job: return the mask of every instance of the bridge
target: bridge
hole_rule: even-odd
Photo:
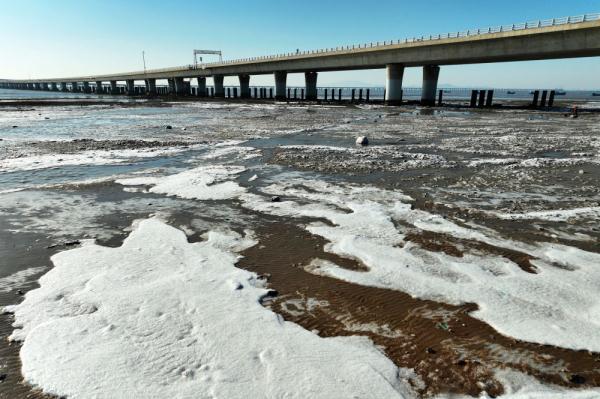
[[[156,80],[168,80],[168,92],[177,95],[188,95],[190,91],[190,79],[197,79],[199,97],[207,94],[206,78],[212,78],[214,87],[212,94],[216,97],[225,97],[223,81],[225,76],[237,76],[239,80],[240,96],[244,99],[250,97],[250,76],[255,75],[273,74],[275,82],[275,99],[286,99],[287,73],[305,73],[306,100],[317,99],[317,80],[319,72],[384,68],[387,72],[385,96],[386,103],[394,105],[402,102],[402,82],[405,67],[423,67],[423,77],[421,101],[424,105],[433,105],[435,101],[440,66],[451,65],[600,56],[600,13],[578,16],[531,22],[405,39],[289,53],[161,69],[90,76],[20,80],[0,79],[0,88],[33,90],[74,91],[116,94],[118,82],[125,82],[127,94],[134,94],[136,81],[142,81],[145,86],[145,94],[157,95]]]

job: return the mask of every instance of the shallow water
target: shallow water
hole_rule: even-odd
[[[523,280],[550,266],[561,269],[566,282],[600,252],[600,116],[591,112],[573,120],[560,114],[525,111],[470,112],[405,108],[226,103],[216,101],[201,103],[162,103],[150,104],[0,108],[0,218],[1,224],[0,279],[5,278],[8,290],[0,296],[1,306],[20,302],[18,291],[32,289],[40,272],[21,279],[7,278],[28,267],[51,267],[50,255],[77,246],[77,241],[92,238],[105,245],[118,246],[136,220],[154,216],[187,233],[189,242],[201,240],[201,233],[217,230],[254,231],[259,244],[245,251],[238,267],[261,274],[279,295],[264,304],[289,320],[323,336],[368,335],[398,367],[414,369],[423,384],[415,388],[418,394],[499,394],[505,389],[496,375],[502,368],[526,373],[542,382],[573,388],[600,386],[597,343],[584,334],[578,342],[542,334],[562,313],[576,312],[558,301],[547,305],[553,310],[541,316],[537,333],[524,338],[511,336],[513,322],[489,319],[476,313],[478,298],[464,303],[433,286],[422,292],[403,288],[392,280],[369,279],[388,253],[410,247],[415,261],[398,267],[421,267],[427,278],[464,282],[463,268],[477,266],[501,279],[507,269]],[[20,384],[16,344],[3,345],[7,360],[0,371],[9,377],[0,386],[0,394],[27,398],[28,386]],[[551,262],[540,250],[546,243],[586,254],[568,261],[566,250]],[[591,318],[577,321],[593,327],[597,299],[591,298],[580,309]],[[202,168],[238,166],[240,173],[203,175]],[[369,214],[373,227],[346,222],[342,214],[354,214],[357,222]],[[357,148],[353,142],[359,135],[368,135],[371,146]],[[2,335],[9,335],[11,315],[1,319]],[[314,261],[333,263],[337,268],[314,268]],[[346,232],[326,230],[341,223],[349,223]],[[371,243],[387,249],[382,253],[369,253]],[[516,293],[514,300],[524,300],[526,292]],[[281,201],[271,203],[271,196],[279,196]],[[505,309],[519,308],[509,301]]]

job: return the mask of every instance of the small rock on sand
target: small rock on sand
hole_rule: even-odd
[[[366,146],[369,144],[369,141],[367,137],[365,136],[360,136],[356,139],[356,143],[357,145]]]
[[[282,199],[278,196],[274,196],[272,197],[271,198],[271,202],[280,202],[281,200]]]

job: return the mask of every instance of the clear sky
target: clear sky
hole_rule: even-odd
[[[169,0],[0,0],[0,78],[38,78],[107,73],[141,69],[144,49],[148,69],[189,64],[193,62],[192,49],[197,48],[221,49],[225,58],[237,58],[376,41],[396,39],[551,18],[600,12],[600,0],[505,0],[499,1],[465,0],[337,0],[261,0],[199,1]],[[600,57],[580,59],[455,66],[442,66],[439,83],[463,87],[480,86],[527,88],[600,88]],[[384,70],[320,73],[319,84],[324,85],[348,82],[383,85]],[[405,86],[421,86],[421,69],[408,68],[405,75]],[[252,77],[252,84],[272,84],[272,76]],[[289,84],[302,84],[301,75],[291,75]],[[230,77],[225,83],[233,83]]]

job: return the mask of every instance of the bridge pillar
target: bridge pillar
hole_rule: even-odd
[[[135,95],[135,82],[133,79],[130,79],[126,80],[126,94],[130,96],[131,96]]]
[[[385,101],[386,105],[401,105],[402,101],[403,93],[402,86],[403,82],[404,64],[387,64],[386,67],[386,76]]]
[[[114,95],[117,94],[118,94],[119,89],[118,91],[117,81],[112,80],[111,82],[110,80],[110,94]]]
[[[72,82],[71,85],[71,91],[74,92],[78,92],[79,90],[78,83],[76,82]]]
[[[225,97],[224,84],[224,76],[220,75],[215,75],[213,76],[214,86],[214,97]]]
[[[198,87],[197,92],[197,96],[201,97],[205,97],[206,95],[206,78],[204,77],[197,77],[197,83]]]
[[[91,89],[88,81],[84,81],[83,84],[83,92],[86,93],[91,93]]]
[[[280,101],[286,99],[286,89],[287,71],[277,71],[274,73],[275,85],[275,99]]]
[[[50,90],[49,89],[48,83],[44,82],[42,83],[41,84],[42,90],[46,91]]]
[[[96,94],[100,94],[104,93],[104,89],[102,83],[102,81],[97,81],[95,82],[96,86]]]
[[[317,76],[318,76],[317,72],[305,72],[306,101],[307,100],[311,101],[317,100]]]
[[[51,92],[52,91],[58,91],[57,83],[56,82],[52,82],[50,85]]]
[[[145,86],[146,94],[149,95],[153,96],[157,94],[156,85],[156,79],[154,78],[149,78],[145,80]]]
[[[25,83],[25,88],[29,90],[33,90],[35,89],[35,85],[32,83],[27,83],[26,85]],[[15,86],[15,84],[12,85]]]
[[[67,83],[65,82],[61,82],[60,85],[60,89],[62,92],[66,92],[68,91],[67,87]]]
[[[243,98],[249,98],[251,97],[250,86],[250,76],[248,75],[243,75],[243,74],[238,76],[240,85],[240,97]]]
[[[190,93],[189,86],[189,82],[186,82],[183,77],[179,77],[174,79],[175,87],[175,92],[177,96],[182,96],[189,95]]]
[[[435,105],[436,94],[440,67],[436,65],[427,65],[423,67],[423,78],[422,93],[421,104],[424,105],[431,106]]]

